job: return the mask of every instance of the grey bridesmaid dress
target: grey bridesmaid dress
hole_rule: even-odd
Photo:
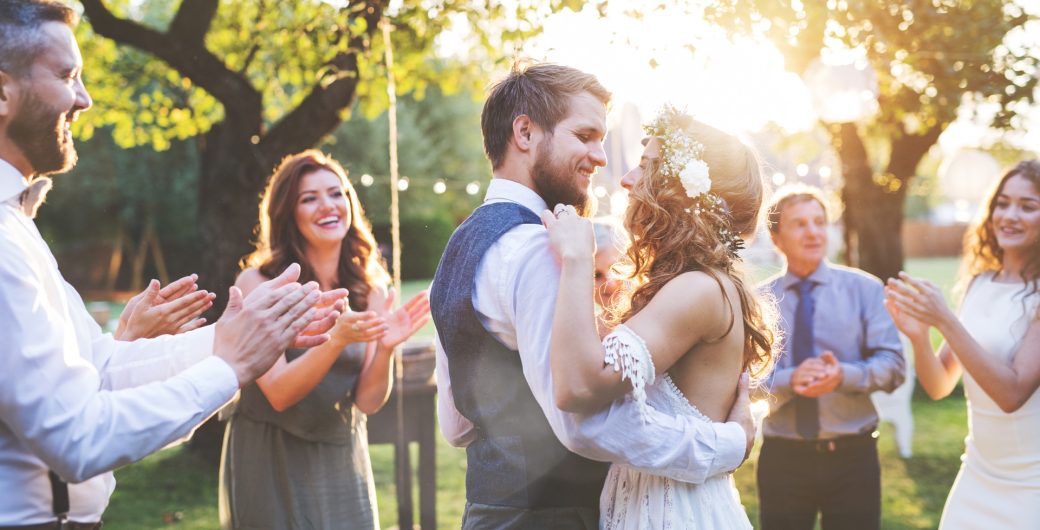
[[[379,529],[375,494],[367,443],[366,415],[354,408],[354,392],[364,359],[365,343],[347,345],[318,386],[298,403],[282,412],[274,410],[255,383],[243,388],[225,433],[220,480],[220,512],[222,529],[246,530]],[[286,353],[289,363],[303,354],[305,350],[290,350]]]

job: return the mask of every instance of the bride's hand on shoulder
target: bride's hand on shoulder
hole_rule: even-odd
[[[548,232],[551,245],[554,251],[561,260],[592,260],[596,250],[594,233],[591,221],[578,215],[573,206],[558,204],[553,211],[546,210],[541,213],[540,217]]]

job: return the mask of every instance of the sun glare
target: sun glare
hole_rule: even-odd
[[[621,109],[626,101],[634,103],[645,121],[667,101],[684,107],[698,119],[730,132],[753,132],[772,122],[789,131],[807,130],[815,120],[807,88],[798,76],[784,70],[783,56],[769,43],[748,39],[729,41],[720,30],[705,23],[697,10],[685,11],[677,9],[654,10],[632,17],[631,12],[643,9],[639,2],[610,2],[605,18],[589,8],[577,13],[566,11],[551,16],[544,26],[544,32],[523,50],[527,56],[577,67],[596,75],[614,95],[614,109]]]

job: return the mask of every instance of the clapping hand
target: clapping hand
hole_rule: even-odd
[[[345,310],[337,319],[333,331],[339,340],[345,343],[368,342],[379,339],[387,330],[386,319],[375,311],[370,311],[355,312],[350,310],[348,301],[344,300]]]
[[[886,298],[886,305],[900,330],[909,337],[920,337],[927,333],[929,326],[937,327],[945,320],[957,319],[948,306],[940,288],[928,280],[914,278],[901,271],[898,279],[889,279],[885,288]]]
[[[396,290],[391,288],[385,302],[384,314],[387,314],[385,331],[379,339],[379,346],[386,349],[392,349],[407,339],[428,322],[430,309],[428,294],[425,290],[415,295],[402,306],[391,312],[396,298]]]
[[[885,287],[886,296],[884,304],[898,330],[905,335],[912,341],[928,337],[929,326],[905,312],[899,309],[890,291],[890,287]]]
[[[807,359],[798,366],[792,375],[791,385],[794,391],[798,394],[806,397],[815,398],[834,391],[843,381],[843,370],[840,363],[831,351],[823,351],[818,358]]]
[[[314,306],[314,313],[311,323],[290,343],[290,348],[305,349],[317,346],[327,341],[330,337],[329,333],[334,327],[340,318],[347,310],[347,303],[348,289],[339,288],[321,293],[319,300]]]
[[[541,213],[540,217],[549,234],[550,242],[554,251],[562,260],[575,259],[587,260],[591,263],[596,250],[594,233],[591,221],[578,215],[574,206],[557,204],[553,212],[546,210]]]
[[[229,300],[224,313],[215,325],[213,355],[224,360],[234,371],[240,385],[247,384],[266,372],[291,344],[301,347],[317,346],[328,340],[329,336],[313,327],[317,324],[331,324],[338,315],[332,306],[320,308],[314,307],[323,299],[343,298],[345,292],[320,293],[316,281],[301,285],[297,282],[300,272],[300,265],[292,264],[279,276],[262,283],[244,298],[240,289],[234,286],[229,289]],[[301,335],[306,328],[315,331],[317,335]]]
[[[152,279],[146,289],[129,300],[120,316],[117,328],[113,334],[117,340],[130,341],[141,338],[152,338],[163,335],[181,333],[195,329],[205,324],[206,319],[197,317],[212,306],[215,295],[204,290],[198,290],[196,282],[198,276],[193,274],[177,280],[162,288],[157,280]]]

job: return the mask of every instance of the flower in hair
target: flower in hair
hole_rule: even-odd
[[[686,130],[692,120],[689,116],[670,104],[666,104],[654,120],[644,127],[646,135],[657,138],[660,143],[660,172],[666,176],[678,179],[689,198],[693,199],[693,204],[684,210],[691,215],[700,215],[705,211],[711,211],[724,220],[722,226],[717,227],[717,233],[722,242],[727,246],[733,259],[740,259],[738,252],[744,248],[744,242],[739,235],[731,231],[729,224],[731,217],[728,206],[723,199],[711,191],[712,184],[709,165],[702,159],[703,146],[689,135]]]
[[[703,146],[689,135],[685,129],[691,119],[672,105],[666,105],[653,121],[644,128],[649,136],[658,138],[660,145],[660,159],[661,169],[664,174],[678,178],[688,197],[695,199],[710,192],[711,184],[709,167],[701,157]]]
[[[709,169],[707,164],[703,161],[699,159],[691,159],[678,175],[681,183],[686,192],[688,197],[695,198],[709,192],[712,184],[709,174]]]

